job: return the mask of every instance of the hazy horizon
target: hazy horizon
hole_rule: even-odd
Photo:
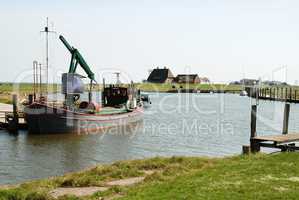
[[[1,2],[0,13],[1,36],[0,41],[0,50],[2,69],[0,75],[0,81],[31,81],[33,59],[45,63],[45,37],[41,34],[46,22],[46,17],[49,17],[49,21],[54,23],[54,30],[58,33],[50,36],[50,61],[51,75],[50,79],[59,82],[59,74],[68,70],[70,58],[70,54],[57,37],[63,34],[70,44],[77,47],[96,74],[103,74],[109,80],[113,80],[114,76],[108,73],[118,71],[122,72],[122,80],[126,82],[131,79],[137,82],[147,78],[149,69],[166,66],[171,69],[174,74],[187,73],[194,73],[207,77],[213,82],[228,82],[248,78],[284,81],[292,84],[297,83],[299,71],[299,15],[298,11],[299,2],[293,1],[268,0],[258,1],[198,1],[194,0],[180,1],[130,1],[123,2],[115,0],[107,1],[67,1],[61,2],[56,0],[44,2],[30,0],[25,2],[19,1]],[[101,83],[101,75],[97,78]]]

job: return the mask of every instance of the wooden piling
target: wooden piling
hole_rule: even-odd
[[[256,131],[256,119],[257,109],[257,105],[252,105],[251,110],[251,128],[250,145],[250,149],[252,153],[255,153],[260,151],[260,148],[259,143],[254,140],[255,137],[257,136]]]
[[[18,99],[16,94],[12,95],[13,111],[13,115],[12,119],[8,121],[8,130],[13,133],[17,132],[18,130],[19,119],[18,114]]]
[[[272,101],[272,88],[268,89],[270,90],[270,98]]]
[[[31,105],[32,104],[34,99],[34,95],[30,94],[28,96],[28,103]]]
[[[245,155],[249,155],[251,151],[250,148],[250,146],[248,145],[243,145],[242,148],[242,154]]]
[[[289,120],[290,104],[285,104],[284,113],[283,123],[283,127],[282,134],[288,134],[288,128]]]
[[[256,137],[256,117],[257,109],[257,105],[252,105],[251,110],[251,138]]]

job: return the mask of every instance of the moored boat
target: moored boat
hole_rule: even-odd
[[[248,93],[244,90],[243,89],[240,93],[240,96],[248,96]]]
[[[74,111],[72,111],[62,108],[57,108],[43,104],[35,103],[24,108],[24,112],[26,113],[25,118],[27,122],[28,126],[28,132],[36,134],[63,133],[74,133],[78,134],[83,133],[85,134],[99,132],[117,126],[123,126],[128,124],[137,122],[143,119],[143,107],[138,107],[132,111],[128,111],[125,107],[121,108],[105,107],[99,111],[94,113]]]
[[[64,38],[60,35],[60,39],[71,53],[72,57],[69,72],[62,75],[62,93],[64,94],[65,98],[63,102],[59,104],[51,104],[44,98],[41,100],[35,100],[24,107],[24,117],[27,123],[29,133],[41,134],[56,133],[90,133],[105,130],[117,126],[122,126],[142,120],[143,116],[143,109],[142,102],[139,91],[135,88],[133,83],[126,85],[128,86],[112,85],[106,85],[103,82],[102,98],[102,102],[94,102],[92,96],[92,88],[95,81],[94,74],[89,67],[78,50],[70,46]],[[76,73],[76,69],[78,64],[81,66],[88,76],[90,80],[90,85],[88,94],[88,101],[84,101],[80,100],[80,96],[84,91],[85,86],[82,80],[84,77]]]

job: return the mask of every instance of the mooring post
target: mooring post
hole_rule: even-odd
[[[290,104],[286,103],[288,104],[285,104],[284,112],[283,127],[282,134],[288,134],[288,128],[289,120]]]
[[[297,98],[297,90],[295,90],[295,94],[293,95],[295,95],[294,99],[296,102]]]
[[[272,88],[270,86],[269,91],[270,89],[270,94],[269,94],[271,101],[272,99]]]
[[[16,94],[14,94],[12,95],[13,111],[13,118],[10,122],[9,120],[9,131],[12,132],[17,132],[18,128],[19,121],[18,112],[18,108],[17,103],[18,105],[18,99]]]
[[[102,85],[103,88],[101,93],[102,107],[104,107],[106,103],[105,100],[105,89],[106,85],[105,84],[105,78],[103,78],[103,87]]]
[[[28,103],[31,105],[32,104],[34,99],[34,95],[30,94],[28,96]]]
[[[264,97],[268,96],[267,95],[267,88],[264,88]]]
[[[252,153],[255,153],[260,151],[260,147],[258,142],[255,139],[256,135],[257,137],[256,128],[256,119],[257,109],[257,105],[252,105],[251,110],[251,127],[250,144],[250,148]]]

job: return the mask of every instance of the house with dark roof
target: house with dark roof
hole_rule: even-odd
[[[200,83],[201,81],[198,75],[196,74],[180,74],[176,76],[175,81],[177,83]]]
[[[204,84],[210,83],[210,82],[209,78],[205,77],[200,77],[200,83],[206,83]]]
[[[153,69],[149,76],[147,80],[147,82],[154,83],[172,83],[174,81],[174,77],[172,72],[168,68],[164,67],[165,68],[157,68]]]

